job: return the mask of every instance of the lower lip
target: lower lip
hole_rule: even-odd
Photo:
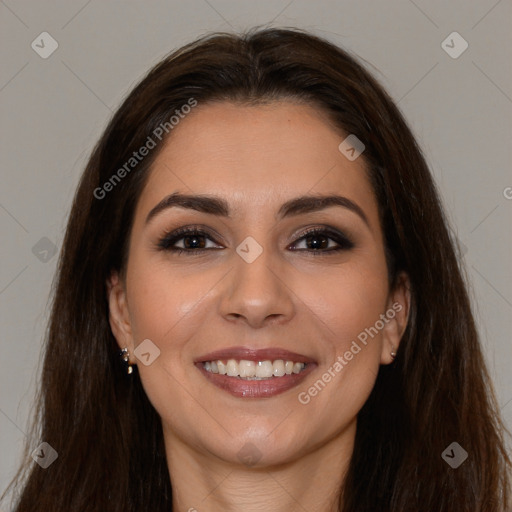
[[[261,380],[246,380],[210,372],[205,369],[202,363],[196,363],[196,366],[211,383],[237,397],[248,398],[268,398],[279,394],[291,389],[301,383],[304,379],[317,365],[313,363],[308,363],[306,367],[298,374],[293,374]]]

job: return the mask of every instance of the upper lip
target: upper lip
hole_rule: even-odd
[[[271,361],[280,360],[308,363],[314,363],[315,361],[309,357],[281,348],[270,348],[256,349],[245,347],[231,347],[212,352],[196,358],[194,362],[197,363],[210,361],[231,359],[240,360],[258,361],[273,360]]]

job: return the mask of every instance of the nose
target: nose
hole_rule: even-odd
[[[253,328],[260,328],[266,325],[275,323],[280,324],[288,322],[293,316],[295,312],[294,297],[293,291],[286,281],[286,274],[269,250],[264,250],[258,258],[250,263],[245,261],[237,255],[234,258],[234,267],[228,276],[220,303],[220,314],[227,320],[233,322],[243,322]]]

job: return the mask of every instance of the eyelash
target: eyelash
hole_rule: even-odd
[[[208,238],[216,243],[212,238],[211,234],[199,227],[193,226],[188,227],[179,228],[174,231],[165,234],[158,242],[157,246],[158,250],[169,251],[179,255],[183,253],[203,253],[213,248],[185,249],[173,246],[176,242],[189,236],[203,236]],[[311,228],[302,233],[298,239],[294,243],[301,241],[309,236],[317,236],[324,235],[338,244],[338,247],[326,249],[291,249],[295,251],[311,253],[314,256],[323,256],[337,253],[343,250],[349,250],[354,247],[354,243],[346,236],[334,230],[327,228]]]

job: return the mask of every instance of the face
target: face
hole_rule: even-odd
[[[262,106],[239,106],[229,103],[200,105],[177,126],[156,159],[137,205],[131,234],[125,281],[114,274],[109,284],[110,322],[120,347],[129,347],[132,363],[137,364],[144,390],[162,419],[166,444],[175,443],[193,452],[237,464],[250,461],[259,465],[287,462],[314,452],[354,430],[357,415],[372,390],[380,365],[392,363],[391,350],[397,350],[406,322],[409,299],[405,285],[389,290],[383,240],[376,200],[367,176],[363,156],[351,161],[337,148],[345,138],[315,107],[289,102],[277,102]],[[313,196],[337,197],[323,202],[310,200]],[[179,201],[178,194],[203,198]]]

